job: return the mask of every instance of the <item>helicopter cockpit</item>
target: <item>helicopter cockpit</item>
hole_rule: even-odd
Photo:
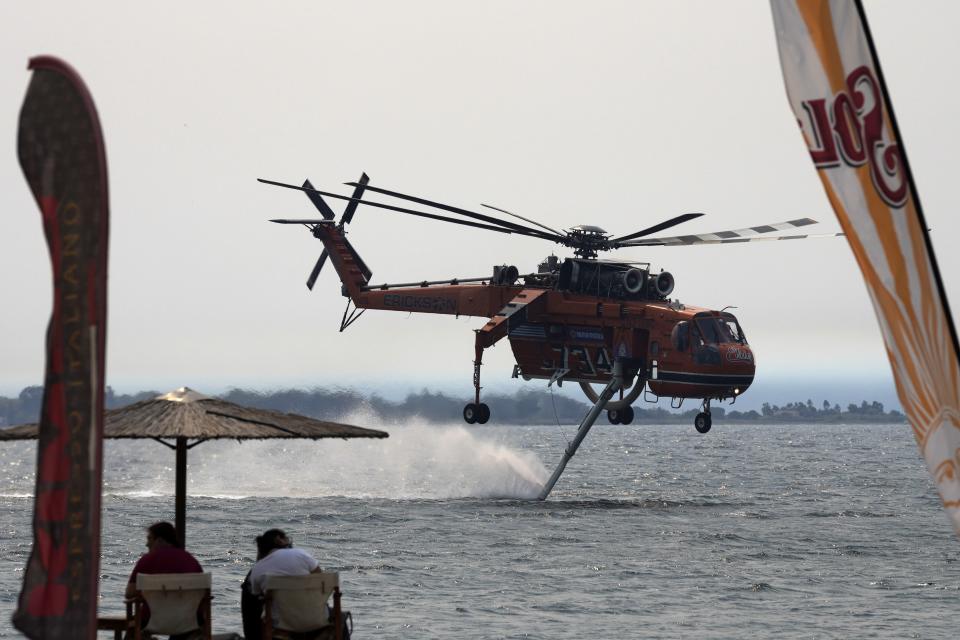
[[[695,351],[715,352],[718,345],[741,346],[748,346],[745,335],[737,320],[732,314],[724,313],[717,315],[710,312],[703,312],[695,315],[692,320],[684,320],[676,323],[671,333],[671,340],[675,349],[679,351],[686,351],[693,344]],[[719,361],[719,351],[714,358],[708,353],[702,353],[701,357],[706,359]]]

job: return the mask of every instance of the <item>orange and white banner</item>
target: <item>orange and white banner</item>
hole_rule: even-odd
[[[847,0],[771,0],[780,56],[788,97],[829,199],[861,269],[879,321],[902,406],[956,532],[960,536],[960,363],[957,338],[905,155],[861,5]]]

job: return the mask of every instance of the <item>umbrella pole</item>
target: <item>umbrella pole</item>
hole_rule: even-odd
[[[175,506],[175,525],[180,541],[181,547],[185,548],[185,519],[186,497],[187,448],[187,438],[183,437],[176,438],[176,473]]]

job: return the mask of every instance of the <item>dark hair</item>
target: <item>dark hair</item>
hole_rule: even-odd
[[[285,545],[280,544],[279,539],[287,537],[284,531],[280,529],[269,529],[260,536],[256,536],[257,552],[257,560],[262,559],[275,549],[284,547]]]
[[[158,522],[149,526],[147,530],[153,537],[164,540],[171,545],[179,548],[180,544],[176,529],[170,522]]]

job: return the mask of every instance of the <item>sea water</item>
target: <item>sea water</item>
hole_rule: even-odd
[[[187,547],[214,576],[214,631],[240,631],[239,585],[254,559],[254,535],[277,526],[341,577],[344,607],[353,613],[356,638],[957,638],[960,597],[960,550],[907,425],[729,425],[718,421],[708,435],[698,435],[691,425],[596,425],[545,503],[534,499],[576,428],[555,426],[387,426],[389,440],[208,442],[190,450]],[[170,450],[150,441],[113,441],[106,443],[100,611],[120,615],[123,591],[132,566],[144,549],[144,525],[173,517],[174,456]],[[30,547],[35,444],[6,442],[0,448],[0,637],[15,637],[10,621]]]

